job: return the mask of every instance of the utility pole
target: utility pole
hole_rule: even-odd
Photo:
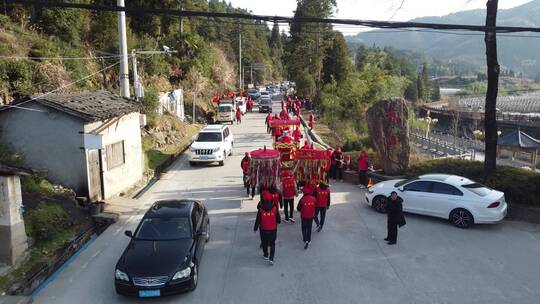
[[[488,84],[486,93],[484,126],[485,132],[485,148],[484,173],[486,178],[495,172],[496,168],[497,146],[498,137],[497,132],[496,107],[498,91],[498,87],[500,68],[497,57],[496,24],[498,5],[498,0],[487,0],[486,22],[485,24],[486,28],[485,37],[487,69]]]
[[[118,11],[117,15],[118,17],[119,46],[120,54],[121,58],[119,79],[120,81],[120,96],[130,98],[129,83],[128,59],[127,48],[126,22],[125,15],[125,11]],[[124,0],[117,0],[117,6],[122,8],[125,7]]]
[[[195,124],[196,121],[195,116],[196,112],[195,114],[196,108],[196,96],[197,95],[193,94],[193,115],[192,124]]]
[[[240,24],[238,24],[239,38],[239,86],[240,88],[239,90],[241,93],[242,89],[242,40],[241,29]]]
[[[183,18],[182,16],[178,17],[180,18],[180,33],[183,34]],[[181,10],[183,10],[183,4],[181,4],[180,9]]]
[[[140,83],[138,75],[137,62],[136,54],[136,50],[134,48],[131,53],[132,58],[133,70],[133,80],[134,92],[135,100],[138,100],[139,97],[143,97],[141,93]]]

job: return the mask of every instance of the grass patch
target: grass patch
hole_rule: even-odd
[[[37,242],[34,247],[30,250],[28,260],[15,270],[8,274],[0,277],[0,293],[4,292],[14,284],[26,278],[27,276],[36,271],[50,259],[56,251],[65,247],[68,241],[70,241],[76,234],[76,229],[70,228],[59,233],[55,234],[53,238],[42,242]]]
[[[49,181],[42,177],[34,174],[35,175],[21,177],[22,190],[31,193],[46,193],[50,194],[55,192],[53,185]]]
[[[166,161],[170,157],[180,152],[191,142],[191,138],[200,130],[199,126],[189,124],[181,121],[175,117],[169,115],[155,116],[155,124],[152,128],[152,130],[144,133],[142,140],[142,145],[145,156],[145,166],[147,171],[153,171]],[[175,139],[171,141],[171,143],[158,148],[158,144],[156,136],[157,132],[164,136],[168,136]]]

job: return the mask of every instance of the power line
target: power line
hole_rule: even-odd
[[[10,2],[31,5],[54,8],[72,8],[102,11],[111,11],[113,12],[124,11],[131,14],[156,15],[164,15],[186,17],[228,18],[243,20],[257,20],[270,22],[309,23],[334,24],[343,24],[364,26],[374,28],[419,28],[441,30],[461,30],[481,32],[494,31],[501,33],[526,32],[535,32],[540,33],[540,28],[534,27],[519,27],[503,26],[489,27],[481,25],[448,24],[432,23],[410,22],[384,21],[358,20],[352,19],[340,19],[305,17],[292,17],[261,15],[253,15],[242,13],[226,13],[176,10],[168,9],[159,9],[147,7],[121,7],[90,4],[75,3],[55,2],[47,2],[32,0],[13,0]]]
[[[23,56],[0,56],[0,59],[18,59],[39,60],[96,60],[105,59],[118,58],[122,56],[118,55],[115,55],[113,56],[89,57],[37,57],[27,56],[29,57]]]
[[[100,73],[117,65],[121,63],[123,61],[121,60],[117,62],[99,70],[95,72],[77,80],[60,87],[48,92],[41,94],[37,96],[21,102],[15,105],[6,105],[0,106],[0,111],[10,108],[16,108],[24,110],[40,112],[45,112],[45,111],[34,109],[23,107],[20,106],[24,104],[30,102],[34,100],[40,99],[46,96],[71,86],[75,84],[85,80]]]

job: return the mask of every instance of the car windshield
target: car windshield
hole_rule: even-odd
[[[249,89],[248,92],[250,94],[256,94],[258,91],[255,89]]]
[[[218,142],[222,141],[222,137],[221,133],[215,132],[201,132],[203,133],[199,133],[199,134],[196,141],[199,142]]]
[[[135,235],[136,239],[146,240],[161,241],[182,239],[191,237],[191,226],[187,217],[176,217],[174,218],[144,218],[140,226]]]
[[[270,94],[266,91],[264,91],[260,93],[262,94],[260,95],[268,95]]]
[[[417,179],[416,178],[414,179],[407,179],[398,181],[395,185],[394,183],[394,187],[399,187],[403,185],[413,181]]]
[[[480,196],[486,196],[491,193],[492,189],[481,184],[474,182],[476,183],[466,184],[462,185],[462,187]]]
[[[218,109],[219,112],[222,113],[231,112],[232,108],[233,107],[227,106],[220,106]]]

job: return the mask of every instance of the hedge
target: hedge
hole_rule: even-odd
[[[442,173],[459,175],[481,183],[491,188],[504,192],[506,200],[510,203],[540,207],[540,174],[529,171],[523,169],[506,166],[497,166],[496,172],[484,180],[483,162],[454,159],[438,159],[422,162],[412,166],[407,170],[406,175],[409,179],[427,173]]]

